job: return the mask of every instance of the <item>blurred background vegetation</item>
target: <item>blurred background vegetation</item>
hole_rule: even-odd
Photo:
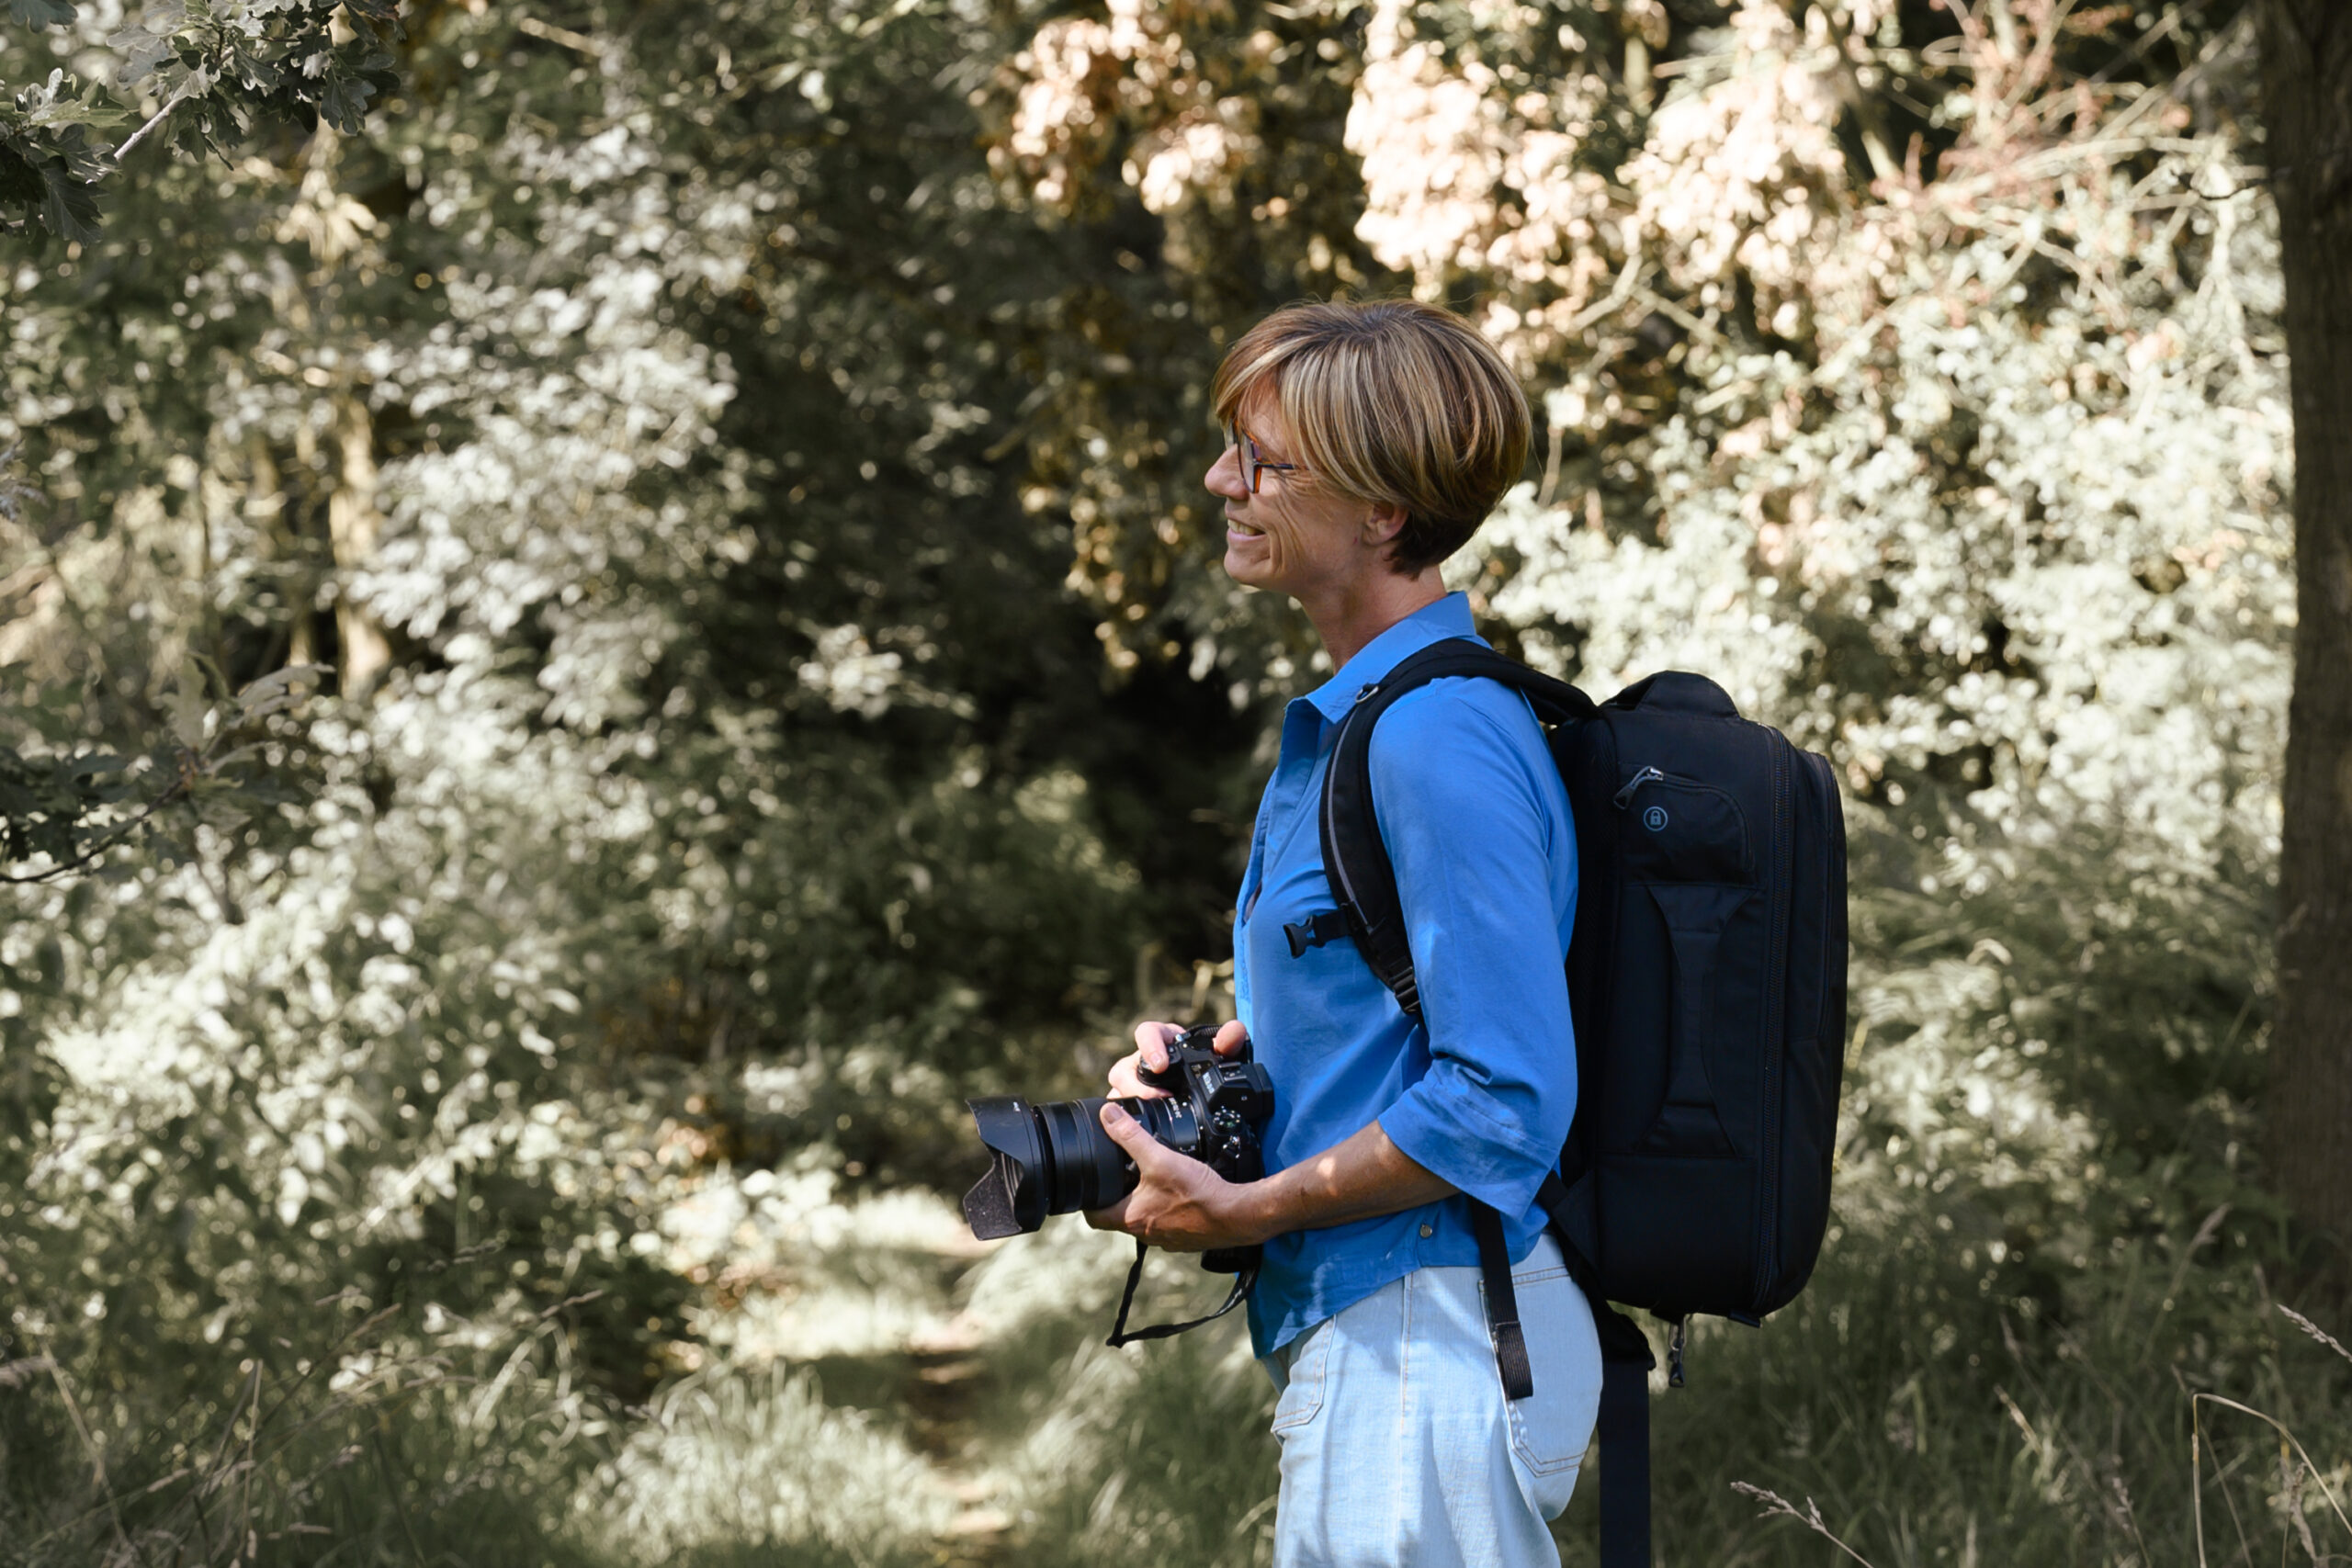
[[[985,1252],[951,1208],[973,1170],[965,1094],[1085,1092],[1135,1020],[1229,1010],[1229,902],[1279,702],[1321,678],[1295,611],[1234,592],[1216,569],[1204,389],[1223,342],[1295,297],[1410,292],[1469,310],[1521,370],[1543,427],[1526,482],[1452,571],[1496,642],[1600,694],[1660,666],[1702,669],[1838,765],[1854,838],[1854,1025],[1831,1243],[1815,1285],[1762,1331],[1700,1328],[1690,1388],[1660,1399],[1657,1516],[1664,1563],[1825,1564],[1838,1548],[1734,1484],[1776,1493],[1878,1565],[2322,1561],[2351,1551],[2346,1367],[2290,1318],[2295,1237],[2258,1161],[2294,587],[2279,249],[2263,165],[2253,28],[2233,0],[1304,0],[1294,6],[941,0],[149,5],[12,0],[1,34],[0,215],[20,230],[0,265],[0,1562],[20,1564],[1261,1562],[1274,1481],[1264,1383],[1233,1325],[1116,1354],[1098,1346],[1126,1252],[1069,1222]],[[1171,1309],[1216,1287],[1169,1262],[1149,1287]],[[1589,1494],[1559,1526],[1567,1562],[1592,1560]],[[117,164],[90,140],[157,123]]]

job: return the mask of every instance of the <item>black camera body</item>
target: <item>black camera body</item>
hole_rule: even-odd
[[[1169,1099],[1099,1098],[1036,1104],[1014,1096],[968,1101],[982,1142],[992,1155],[991,1169],[965,1195],[962,1211],[976,1236],[988,1240],[1037,1230],[1048,1215],[1105,1207],[1133,1190],[1138,1179],[1135,1165],[1100,1126],[1100,1111],[1104,1103],[1117,1103],[1165,1147],[1200,1160],[1230,1182],[1254,1181],[1264,1175],[1261,1133],[1273,1110],[1272,1083],[1246,1046],[1236,1057],[1219,1056],[1213,1048],[1215,1025],[1193,1029],[1169,1047],[1167,1068],[1139,1073],[1143,1081],[1168,1093]],[[1256,1259],[1258,1247],[1217,1249],[1202,1255],[1204,1269],[1238,1273]]]

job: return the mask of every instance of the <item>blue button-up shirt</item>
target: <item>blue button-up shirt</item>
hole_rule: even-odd
[[[1575,1057],[1563,963],[1573,923],[1577,873],[1572,817],[1541,729],[1520,694],[1490,680],[1436,681],[1396,701],[1379,720],[1369,756],[1375,813],[1396,874],[1426,1022],[1408,1019],[1346,938],[1292,957],[1282,928],[1336,905],[1322,862],[1317,809],[1338,726],[1361,691],[1430,643],[1475,634],[1464,596],[1453,593],[1381,633],[1319,689],[1287,705],[1276,768],[1262,798],[1237,908],[1236,981],[1238,1010],[1276,1089],[1267,1148],[1270,1172],[1309,1159],[1377,1121],[1403,1154],[1502,1214],[1513,1262],[1531,1252],[1543,1227],[1534,1192],[1556,1162],[1576,1105]],[[1467,1200],[1458,1195],[1414,1210],[1274,1238],[1249,1306],[1253,1342],[1261,1355],[1414,1269],[1478,1262]]]

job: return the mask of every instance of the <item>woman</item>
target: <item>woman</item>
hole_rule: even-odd
[[[1575,913],[1576,852],[1570,811],[1538,725],[1520,696],[1487,680],[1440,680],[1398,700],[1381,719],[1370,752],[1374,807],[1398,880],[1427,1023],[1408,1017],[1346,941],[1293,953],[1282,928],[1332,907],[1315,817],[1331,739],[1358,693],[1429,643],[1473,634],[1466,601],[1444,591],[1439,569],[1521,474],[1531,429],[1525,400],[1499,358],[1466,322],[1438,307],[1402,301],[1294,305],[1260,322],[1228,352],[1211,391],[1228,445],[1205,479],[1227,520],[1225,569],[1239,583],[1292,596],[1315,626],[1337,673],[1289,706],[1239,893],[1235,938],[1238,1019],[1219,1032],[1220,1050],[1251,1039],[1277,1089],[1264,1180],[1237,1185],[1160,1146],[1114,1105],[1102,1122],[1139,1168],[1136,1191],[1089,1220],[1178,1251],[1264,1243],[1266,1260],[1249,1305],[1253,1343],[1281,1392],[1272,1427],[1282,1445],[1277,1564],[1557,1563],[1546,1522],[1565,1506],[1593,1427],[1601,1377],[1596,1332],[1533,1200],[1564,1140],[1575,1106],[1574,1053],[1562,964]],[[1532,1398],[1505,1400],[1481,1302],[1471,1201],[1501,1213],[1535,1378]],[[1161,1065],[1175,1026],[1150,1022],[1109,1077],[1114,1095],[1150,1096],[1136,1068]]]

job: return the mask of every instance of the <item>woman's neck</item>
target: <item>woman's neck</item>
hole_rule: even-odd
[[[1446,592],[1438,567],[1432,566],[1410,577],[1382,569],[1314,602],[1300,601],[1318,634],[1335,671],[1345,666],[1366,644],[1393,626],[1442,598]]]

